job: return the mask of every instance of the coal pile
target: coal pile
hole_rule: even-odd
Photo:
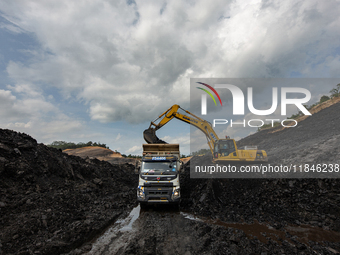
[[[259,149],[264,149],[268,155],[269,162],[277,164],[281,163],[286,165],[291,163],[296,164],[330,164],[339,163],[340,148],[339,144],[340,140],[340,102],[333,105],[318,112],[298,123],[296,127],[279,130],[283,128],[281,126],[271,129],[263,130],[254,134],[244,138],[237,142],[237,146],[253,145],[257,145]]]
[[[190,163],[205,160],[195,156],[185,167],[185,171],[181,176],[181,192],[182,200],[180,206],[181,210],[195,215],[216,226],[208,225],[208,229],[203,231],[207,252],[213,251],[217,254],[308,254],[316,252],[320,254],[334,254],[340,251],[340,183],[339,179],[196,179],[190,178]],[[223,236],[219,235],[222,230]]]
[[[36,140],[27,135],[9,130],[0,129],[0,254],[59,254],[67,252],[90,240],[99,234],[122,214],[126,214],[135,204],[135,188],[137,181],[137,176],[133,174],[133,166],[129,164],[115,165],[95,159],[84,159],[66,154],[42,144],[38,144]]]
[[[185,166],[185,170],[181,177],[181,210],[225,223],[260,224],[268,224],[275,230],[284,232],[284,237],[288,238],[290,229],[308,229],[318,232],[318,238],[313,240],[309,239],[304,244],[301,240],[294,245],[303,249],[301,254],[308,254],[312,251],[322,254],[333,254],[340,251],[340,180],[323,178],[277,179],[190,179],[190,165],[203,165],[209,160],[207,155],[206,157],[193,157]],[[267,151],[270,163],[275,164],[296,164],[339,163],[340,148],[338,144],[340,139],[340,120],[339,116],[340,104],[338,103],[328,108],[324,109],[303,121],[295,128],[289,128],[276,132],[278,128],[259,132],[243,139],[238,142],[238,146],[251,145],[258,145],[259,149],[263,149]],[[290,242],[299,235],[296,233],[291,236]],[[335,239],[327,238],[336,235]],[[282,250],[287,251],[289,245]],[[276,247],[279,254],[280,248]],[[212,239],[216,238],[212,233]],[[304,250],[308,245],[308,250]],[[299,252],[299,248],[295,252]]]
[[[252,223],[254,219],[260,222],[268,222],[279,229],[289,224],[293,224],[297,225],[306,224],[331,230],[340,232],[340,181],[337,179],[208,179],[190,179],[189,166],[187,166],[185,172],[181,177],[182,198],[181,209],[197,214],[221,220],[227,222],[243,222]]]

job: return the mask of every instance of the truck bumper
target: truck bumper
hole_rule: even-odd
[[[137,199],[140,203],[157,204],[166,203],[164,204],[171,203],[179,203],[180,201],[180,193],[178,188],[178,196],[175,196],[173,191],[173,187],[143,187],[142,192],[143,190],[143,196],[139,196],[141,195],[139,193],[141,189],[137,189]]]
[[[140,203],[155,204],[163,204],[161,203],[168,204],[176,204],[180,202],[180,197],[178,197],[174,199],[163,199],[152,197],[147,197],[144,199],[137,197],[137,201]]]

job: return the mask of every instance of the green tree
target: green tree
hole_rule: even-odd
[[[331,98],[338,97],[340,94],[340,83],[338,84],[337,84],[336,88],[334,88],[330,91],[331,95]]]
[[[329,100],[331,98],[325,95],[323,95],[320,99],[319,103],[322,103]]]
[[[96,143],[98,142],[93,143],[90,141],[86,143],[80,142],[76,144],[72,142],[59,141],[55,141],[50,144],[47,146],[63,150],[67,149],[71,149],[80,148],[88,146],[97,146],[110,149],[109,148],[106,144]]]

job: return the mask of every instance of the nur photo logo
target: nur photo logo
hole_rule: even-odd
[[[201,99],[202,105],[202,115],[206,115],[207,107],[207,101],[206,94],[202,94],[202,101]],[[222,107],[223,106],[222,103],[221,99],[219,95],[215,89],[211,86],[207,84],[201,82],[197,82],[197,83],[205,86],[215,93],[215,94],[219,100],[219,101]],[[202,90],[206,92],[206,93],[210,95],[210,96],[213,100],[216,106],[217,106],[216,100],[215,99],[211,92],[206,89],[199,87],[197,87],[197,88]]]
[[[214,96],[215,94],[220,103],[221,107],[223,107],[222,101],[220,95],[216,90],[216,89],[223,92],[227,90],[227,93],[230,93],[232,97],[232,112],[233,116],[245,115],[245,106],[247,102],[249,112],[258,116],[267,116],[275,114],[276,110],[280,107],[281,116],[287,115],[287,108],[289,105],[294,106],[298,109],[305,115],[311,115],[304,105],[306,103],[311,99],[311,94],[308,89],[300,87],[266,87],[267,91],[271,91],[271,105],[268,109],[255,108],[254,103],[254,97],[253,86],[248,86],[246,89],[247,92],[245,97],[244,93],[240,87],[230,84],[223,84],[219,83],[212,86],[206,83],[200,82],[195,82],[206,87],[207,88],[195,87],[205,92],[206,93],[201,94],[201,115],[207,115],[207,94],[211,97],[217,107],[217,103]],[[223,118],[213,119],[213,127],[220,125],[230,124],[230,126],[236,125],[246,127],[246,126],[259,128],[266,124],[264,122],[269,122],[273,126],[275,121],[279,121],[283,127],[294,127],[297,125],[297,121],[293,119],[283,119],[285,120],[266,118],[268,119],[262,119],[264,118],[245,120],[236,122],[232,119],[228,120]],[[290,98],[292,94],[298,95],[298,97]],[[285,125],[288,121],[292,124]],[[226,113],[230,113],[229,107]],[[229,94],[223,93],[224,96]]]

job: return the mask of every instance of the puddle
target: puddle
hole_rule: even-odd
[[[131,231],[132,229],[132,225],[138,218],[140,214],[140,205],[139,205],[133,209],[130,213],[129,215],[122,223],[124,226],[123,227],[118,230],[120,231]],[[128,223],[127,225],[124,225],[124,223],[126,224],[127,221]]]
[[[204,222],[205,221],[193,215],[187,213],[181,212],[180,213],[181,215],[188,219],[196,221]]]
[[[305,225],[297,226],[293,226],[291,225],[287,226],[282,230],[278,230],[274,228],[268,224],[260,223],[254,219],[254,223],[250,224],[244,223],[229,223],[218,220],[214,220],[196,216],[186,213],[181,213],[181,215],[188,219],[207,223],[222,226],[228,228],[232,228],[241,230],[251,239],[256,238],[263,243],[268,243],[269,238],[281,244],[282,241],[285,240],[294,245],[294,243],[287,235],[288,232],[291,236],[296,236],[296,240],[307,245],[309,241],[320,242],[340,242],[340,233],[335,231],[327,230],[317,227]]]
[[[130,234],[133,230],[133,223],[138,219],[140,212],[140,206],[138,205],[137,207],[133,208],[129,215],[126,218],[117,220],[107,231],[92,244],[92,249],[87,253],[88,255],[93,254],[101,254],[106,248],[104,247],[108,247],[113,243],[117,242],[114,248],[119,248],[125,244],[125,239],[129,238]]]
[[[294,235],[298,237],[299,241],[306,244],[310,241],[319,242],[325,241],[332,242],[340,242],[340,233],[334,231],[322,229],[322,228],[305,225],[300,225],[302,226],[287,226],[285,229],[292,235]]]

